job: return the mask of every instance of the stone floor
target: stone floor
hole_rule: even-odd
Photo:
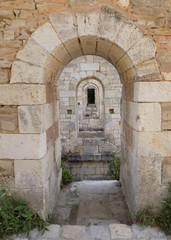
[[[115,181],[84,181],[80,182],[75,182],[62,190],[54,211],[54,221],[59,224],[50,225],[47,230],[43,235],[35,229],[36,230],[31,231],[29,238],[23,235],[9,237],[8,240],[74,240],[139,240],[137,239],[146,240],[171,240],[171,237],[167,237],[163,232],[156,228],[144,227],[136,225],[131,223],[127,206],[119,182]]]
[[[83,181],[79,182],[76,182],[67,187],[62,190],[58,199],[57,204],[54,211],[55,223],[62,225],[70,224],[71,225],[82,225],[86,226],[93,225],[104,225],[114,223],[118,223],[131,224],[129,213],[123,192],[119,182],[115,181]]]

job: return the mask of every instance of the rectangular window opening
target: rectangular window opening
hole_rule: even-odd
[[[89,89],[87,89],[87,102],[88,106],[90,104],[95,104],[95,89],[93,88]]]

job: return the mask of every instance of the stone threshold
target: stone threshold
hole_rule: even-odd
[[[123,224],[109,224],[111,225],[106,225],[94,226],[94,225],[86,227],[87,226],[69,225],[62,226],[58,225],[51,225],[48,227],[48,231],[46,231],[43,235],[36,229],[31,231],[30,234],[29,238],[22,234],[8,238],[8,240],[46,240],[98,240],[123,240],[121,239],[128,240],[139,240],[137,239],[146,240],[171,240],[171,236],[167,236],[157,228],[145,227],[140,226],[135,224],[131,226],[130,226]]]

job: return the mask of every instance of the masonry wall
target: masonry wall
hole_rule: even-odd
[[[11,69],[13,63],[16,59],[16,53],[24,47],[33,32],[44,23],[49,21],[49,14],[60,12],[93,12],[102,11],[109,14],[115,11],[124,17],[135,23],[141,30],[144,35],[154,40],[156,47],[155,62],[148,61],[135,65],[138,76],[134,84],[127,82],[124,86],[125,95],[122,110],[123,125],[125,130],[122,134],[124,159],[122,172],[126,172],[121,182],[129,184],[134,175],[137,168],[141,169],[134,182],[134,189],[141,186],[135,194],[139,194],[138,207],[149,201],[155,203],[153,194],[149,196],[149,192],[153,192],[153,187],[158,190],[156,195],[159,199],[165,191],[167,184],[171,179],[171,153],[170,149],[171,111],[170,86],[171,74],[170,70],[171,56],[171,16],[170,12],[171,4],[168,0],[145,0],[94,1],[72,0],[57,1],[35,0],[23,1],[19,0],[13,1],[0,1],[0,82],[1,86],[0,91],[0,169],[3,183],[9,181],[12,189],[16,189],[24,195],[34,203],[33,193],[40,202],[38,212],[43,214],[49,212],[49,207],[54,205],[55,197],[45,207],[43,199],[49,199],[49,196],[54,196],[55,189],[53,189],[56,179],[60,177],[60,140],[58,127],[59,114],[54,112],[59,103],[52,95],[53,89],[50,85],[46,88],[39,78],[40,74],[31,74],[19,87],[16,81],[21,80],[22,73],[32,66],[33,72],[41,72],[42,68],[31,64],[22,63],[22,70],[10,84],[12,74]],[[146,48],[136,47],[137,52],[131,50],[132,58],[136,61]],[[49,68],[46,72],[46,78],[49,83],[55,74]],[[135,193],[129,189],[126,194],[130,199]],[[47,169],[46,160],[48,155],[48,168],[51,172],[43,171]],[[47,114],[53,118],[43,118]],[[21,66],[15,62],[15,68]],[[157,174],[150,174],[154,170]],[[157,65],[159,71],[155,71]],[[127,65],[127,58],[124,65]],[[37,124],[41,118],[41,123]],[[42,80],[44,76],[42,71]]]

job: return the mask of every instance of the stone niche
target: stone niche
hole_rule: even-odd
[[[60,107],[60,128],[62,147],[62,158],[66,160],[72,170],[72,172],[76,179],[104,179],[109,178],[108,173],[108,162],[113,158],[114,154],[119,155],[121,150],[120,133],[120,104],[122,92],[122,85],[118,74],[115,68],[108,61],[101,57],[89,55],[73,59],[64,69],[58,82],[58,86]]]

